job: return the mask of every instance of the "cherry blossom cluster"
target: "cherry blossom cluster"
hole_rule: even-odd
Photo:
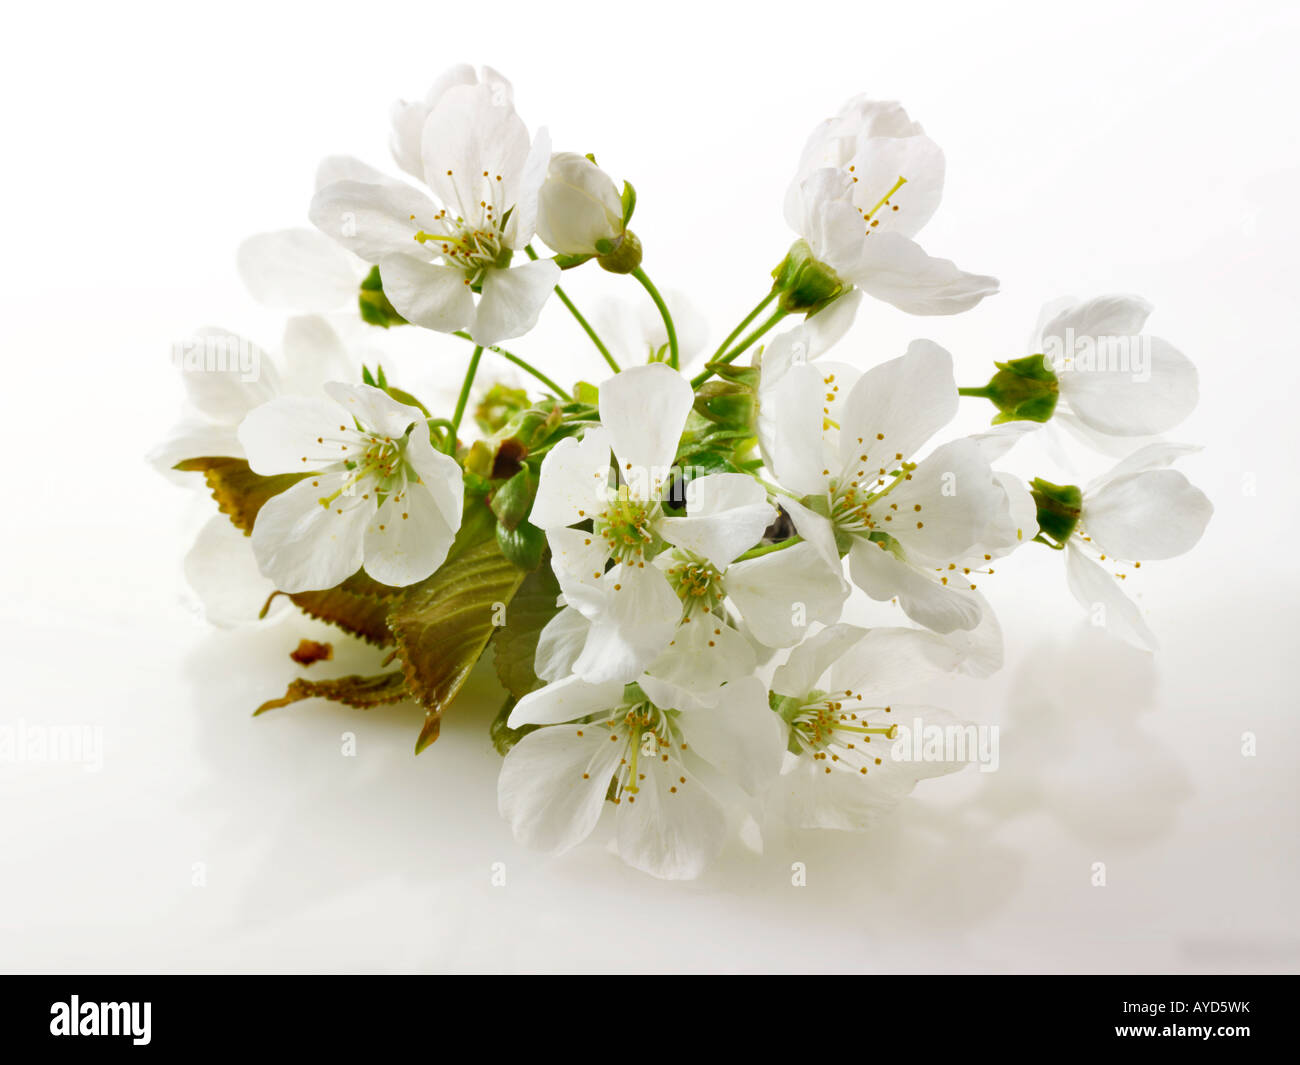
[[[504,76],[459,65],[391,113],[391,152],[400,177],[340,155],[320,164],[307,228],[257,235],[240,247],[239,270],[259,302],[292,312],[279,353],[213,361],[248,342],[209,330],[181,361],[188,410],[153,456],[163,470],[202,471],[222,510],[202,531],[185,566],[212,622],[247,622],[288,601],[400,655],[402,671],[302,689],[357,705],[414,698],[439,719],[476,657],[492,649],[509,696],[492,736],[503,754],[498,807],[521,843],[558,853],[586,841],[608,810],[621,859],[659,878],[695,878],[732,839],[749,839],[774,817],[800,828],[865,829],[898,804],[921,778],[963,769],[966,759],[909,757],[898,745],[902,723],[962,724],[948,711],[909,702],[911,692],[950,672],[985,677],[1002,664],[1002,636],[981,579],[1028,545],[1062,553],[1069,589],[1096,623],[1148,650],[1156,641],[1127,583],[1144,562],[1173,558],[1196,545],[1212,513],[1208,498],[1171,465],[1195,448],[1163,440],[1196,406],[1197,371],[1181,351],[1145,330],[1152,307],[1132,295],[1056,301],[1046,307],[1028,346],[994,365],[987,383],[958,388],[951,354],[927,338],[883,354],[849,337],[860,306],[875,299],[916,317],[964,313],[998,291],[998,281],[928,254],[916,238],[940,204],[944,154],[899,104],[858,97],[815,127],[794,167],[783,210],[793,239],[758,286],[759,301],[705,359],[700,314],[678,293],[661,294],[644,269],[642,240],[630,227],[638,196],[582,152],[554,151],[545,129],[529,133]],[[457,337],[473,352],[454,402],[419,398],[357,355],[350,340],[365,332],[367,352],[424,329]],[[527,337],[543,313],[573,314],[589,339],[596,382],[562,383],[502,344]],[[1032,433],[1058,451],[1080,445],[1119,460],[1084,486],[1008,473],[1003,460]],[[563,288],[565,273],[598,268],[638,282],[636,310],[585,317]],[[993,404],[992,425],[971,436],[951,432],[962,400]],[[896,612],[892,625],[869,628],[844,621],[849,604],[865,600]],[[524,389],[492,376],[507,365],[533,382]]]

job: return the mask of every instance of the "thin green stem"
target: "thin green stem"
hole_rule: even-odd
[[[991,398],[991,394],[990,389],[986,386],[980,387],[958,387],[959,396],[981,398]]]
[[[472,354],[462,386],[453,417],[451,421],[451,431],[454,437],[458,435],[459,429],[467,404],[470,392],[484,348],[480,345],[476,345]]]
[[[619,365],[593,328],[560,286],[556,284],[555,291],[557,296],[581,326],[615,374],[621,371]],[[536,261],[539,257],[531,245],[525,245],[525,251],[532,260]]]
[[[797,535],[776,543],[761,545],[745,552],[734,561],[738,562],[763,556],[795,545],[804,541]]]
[[[445,430],[440,436],[439,450],[449,454],[454,452],[456,436],[455,427],[448,419],[435,418],[429,417],[427,421],[428,429],[433,430]]]
[[[679,351],[677,335],[672,317],[664,300],[643,269],[639,266],[631,273],[646,290],[655,304],[662,318],[667,334],[669,346],[669,365],[675,369],[679,368]]]
[[[715,372],[715,365],[730,363],[749,348],[787,316],[790,313],[778,308],[763,324],[753,331],[735,347],[721,357],[716,359],[691,381],[692,387],[697,388]]]
[[[717,361],[724,355],[730,346],[778,295],[777,291],[773,289],[748,313],[719,346],[711,361]]]
[[[571,401],[571,395],[541,371],[520,357],[496,345],[486,348],[494,353],[499,355],[530,374],[561,398],[567,401]],[[453,335],[472,342],[472,338],[469,333],[462,331],[457,331]]]

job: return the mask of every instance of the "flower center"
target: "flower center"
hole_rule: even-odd
[[[327,507],[342,495],[353,496],[363,486],[375,492],[380,499],[400,488],[403,480],[403,455],[404,441],[395,441],[391,438],[367,433],[362,435],[363,448],[359,457],[345,463],[350,475],[332,495],[317,500],[321,505]]]
[[[805,701],[793,702],[781,710],[791,726],[789,748],[793,753],[810,755],[816,760],[825,762],[825,772],[830,773],[834,764],[866,775],[870,768],[882,764],[883,752],[869,749],[873,736],[890,741],[896,737],[897,725],[871,725],[866,716],[867,709],[875,709],[887,714],[891,713],[891,707],[845,710],[845,701],[861,702],[861,696],[846,690],[828,693],[812,692]]]
[[[658,505],[631,497],[626,486],[622,486],[604,511],[593,519],[593,528],[596,535],[604,540],[612,558],[619,563],[643,562],[646,553],[655,540],[652,524],[659,511]]]
[[[677,779],[669,784],[668,795],[676,795],[687,782],[687,772],[682,764],[681,753],[686,747],[672,711],[665,711],[654,705],[637,690],[641,698],[611,710],[608,718],[593,725],[578,726],[580,737],[586,728],[600,728],[608,730],[610,743],[623,743],[622,756],[609,783],[608,798],[616,804],[626,801],[635,803],[643,782],[654,765],[670,766]],[[585,780],[598,756],[594,756],[582,775]]]
[[[689,618],[694,612],[712,613],[720,611],[724,596],[722,573],[708,562],[693,555],[688,556],[678,552],[683,559],[667,570],[666,575],[670,584],[683,603],[683,618]]]

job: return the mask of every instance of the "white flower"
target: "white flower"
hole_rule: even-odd
[[[879,365],[861,376],[846,393],[834,378],[809,365],[792,367],[784,381],[792,401],[780,408],[784,426],[773,472],[779,482],[804,499],[781,500],[801,536],[816,547],[828,566],[840,570],[840,546],[846,538],[852,581],[876,600],[896,599],[909,617],[940,633],[973,628],[981,621],[982,605],[966,572],[969,559],[997,527],[1008,501],[978,440],[962,439],[941,446],[919,463],[912,459],[929,438],[955,416],[958,400],[949,353],[930,341],[914,341],[904,356]]]
[[[740,554],[759,540],[772,512],[763,498],[755,503],[754,490],[764,496],[761,487],[742,475],[714,475],[702,478],[694,490],[704,502],[702,512],[683,518],[665,519],[661,496],[669,481],[680,438],[695,396],[685,378],[663,363],[632,367],[600,385],[600,426],[587,429],[582,439],[562,439],[544,459],[529,522],[546,531],[554,569],[566,602],[592,623],[573,670],[587,681],[630,681],[667,646],[682,615],[682,603],[661,568],[648,564],[662,541],[703,546],[710,552]],[[611,452],[616,462],[620,485],[611,484]],[[591,532],[570,527],[591,521]],[[750,483],[748,491],[729,476]]]
[[[1199,449],[1188,445],[1157,443],[1141,449],[1083,488],[1079,518],[1065,544],[1068,583],[1076,599],[1095,616],[1099,610],[1107,629],[1127,642],[1150,651],[1157,649],[1157,641],[1134,602],[1119,587],[1143,561],[1169,559],[1189,551],[1199,540],[1213,512],[1213,504],[1180,472],[1166,468],[1176,459]],[[1113,577],[1102,563],[1117,568]]]
[[[1172,430],[1190,414],[1198,400],[1198,376],[1194,363],[1165,340],[1142,332],[1152,305],[1138,297],[1118,295],[1079,301],[1068,298],[1044,306],[1031,350],[1044,354],[1058,377],[1059,399],[1052,420],[1072,428],[1087,441],[1105,444],[1107,439],[1154,436]]]
[[[893,701],[902,690],[944,672],[935,660],[951,654],[940,637],[910,629],[863,629],[842,623],[822,630],[795,649],[774,675],[771,689],[782,698],[777,710],[788,729],[788,748],[781,776],[773,786],[773,798],[793,825],[812,828],[865,829],[898,804],[920,779],[957,771],[968,763],[956,760],[926,761],[899,758],[893,746],[899,725],[909,726],[918,716],[928,726],[958,724],[948,713],[931,707],[903,706]]]
[[[263,475],[308,473],[299,483],[268,500],[257,515],[251,542],[261,571],[284,592],[332,588],[363,566],[372,578],[387,585],[406,586],[430,576],[445,558],[461,520],[462,474],[454,459],[433,449],[421,410],[397,402],[379,388],[331,382],[325,389],[333,401],[287,397],[272,400],[247,415],[238,432],[253,471]]]
[[[537,229],[543,241],[556,252],[567,255],[593,255],[609,253],[622,239],[625,231],[621,196],[612,179],[591,160],[577,153],[566,152],[553,154],[539,195]]]
[[[663,879],[689,879],[698,876],[726,839],[728,816],[715,778],[718,774],[752,794],[778,773],[781,755],[781,724],[769,708],[765,688],[755,676],[730,683],[716,706],[679,707],[678,691],[670,684],[645,675],[631,688],[618,681],[595,685],[573,676],[528,694],[513,708],[508,724],[513,728],[527,724],[546,725],[523,737],[506,756],[499,780],[499,809],[521,843],[552,852],[566,851],[591,835],[612,788],[618,852],[627,864]]]
[[[228,331],[214,328],[202,329],[174,348],[173,358],[186,389],[187,411],[162,442],[150,453],[149,460],[160,472],[169,473],[178,460],[207,456],[244,457],[244,450],[237,436],[238,425],[251,410],[278,396],[323,396],[322,386],[329,380],[356,377],[360,364],[345,348],[334,329],[319,316],[301,316],[287,321],[278,359],[248,340]]]
[[[302,227],[257,234],[244,240],[237,250],[236,261],[239,274],[250,294],[264,306],[301,312],[324,313],[345,309],[355,310],[359,294],[359,286],[370,268],[363,261],[318,230]]]
[[[400,165],[426,184],[435,198],[349,158],[333,158],[323,162],[309,216],[318,228],[366,261],[379,265],[385,294],[406,320],[444,333],[467,329],[476,343],[487,346],[531,330],[559,275],[559,267],[549,259],[512,264],[535,232],[539,191],[550,157],[549,138],[543,130],[531,142],[526,127],[513,108],[508,83],[491,73],[479,82],[467,68],[455,68],[418,104],[399,104],[394,113],[393,151]]]
[[[948,260],[932,258],[912,239],[932,216],[941,198],[944,175],[943,153],[897,103],[872,101],[859,97],[847,103],[838,116],[821,124],[809,139],[785,201],[786,222],[807,242],[815,258],[874,297],[917,315],[953,314],[968,309],[999,288],[995,278],[965,273]]]

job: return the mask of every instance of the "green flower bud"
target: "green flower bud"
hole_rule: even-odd
[[[731,382],[712,380],[701,386],[696,395],[693,408],[701,415],[717,425],[737,429],[748,428],[753,425],[757,405],[755,392],[752,388]]]
[[[1037,520],[1042,541],[1058,550],[1063,548],[1079,522],[1082,505],[1082,490],[1074,485],[1061,486],[1036,477],[1030,484],[1031,495],[1037,506]]]
[[[602,240],[596,244],[601,251],[596,260],[601,267],[609,272],[617,274],[629,274],[640,266],[643,255],[642,245],[638,237],[628,229],[617,242]]]
[[[530,512],[537,486],[537,478],[529,466],[525,463],[511,478],[494,493],[489,505],[499,522],[509,530],[515,530]]]
[[[806,241],[796,240],[783,261],[772,272],[775,290],[780,293],[778,304],[781,310],[794,314],[806,314],[814,312],[845,291],[846,286],[833,269],[815,259]]]
[[[498,432],[508,423],[511,418],[530,407],[530,403],[526,390],[511,388],[499,382],[492,385],[477,406],[474,413],[475,422],[484,433],[491,434]]]
[[[1010,361],[995,363],[999,370],[984,388],[979,390],[968,390],[967,394],[981,395],[993,402],[1000,412],[993,418],[993,425],[1018,420],[1026,420],[1044,423],[1052,417],[1059,397],[1059,383],[1056,375],[1041,353]]]

